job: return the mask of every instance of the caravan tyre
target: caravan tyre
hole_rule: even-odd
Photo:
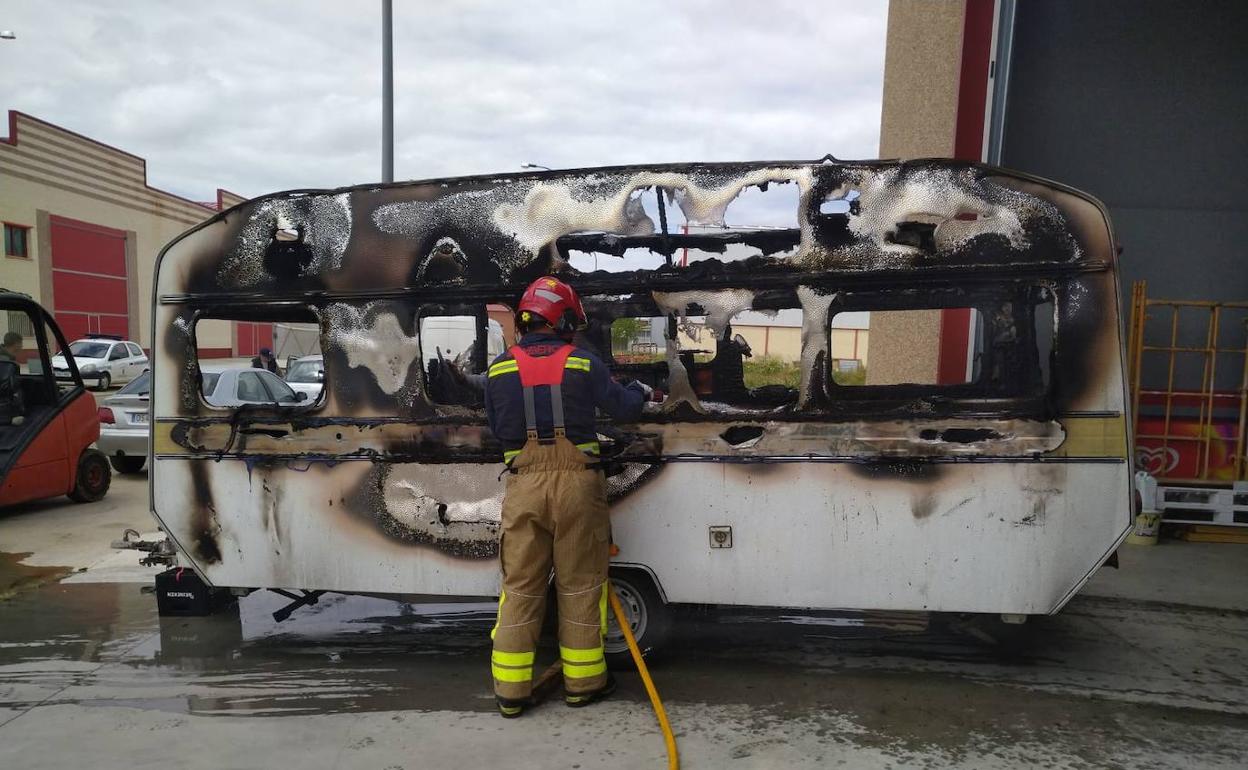
[[[671,610],[662,599],[652,580],[646,573],[635,570],[611,571],[610,580],[624,610],[643,656],[649,660],[662,650],[673,628]],[[635,666],[623,634],[618,627],[610,602],[607,604],[607,632],[604,642],[606,657],[609,667],[615,669],[629,669]]]

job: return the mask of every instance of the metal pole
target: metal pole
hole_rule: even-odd
[[[384,182],[394,182],[393,143],[393,65],[392,0],[382,0],[382,99],[383,103],[382,128],[382,174]]]

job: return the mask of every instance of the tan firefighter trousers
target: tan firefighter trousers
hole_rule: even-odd
[[[493,638],[492,670],[496,696],[519,701],[531,694],[535,651],[543,621],[550,571],[554,569],[559,624],[558,635],[566,692],[587,694],[605,686],[607,676],[603,645],[606,621],[609,521],[604,473],[585,466],[594,461],[562,436],[549,445],[530,440],[512,464],[515,473],[508,475],[502,511],[501,556],[502,590]]]

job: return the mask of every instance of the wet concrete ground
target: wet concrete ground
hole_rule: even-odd
[[[607,702],[578,711],[553,701],[512,722],[493,712],[488,670],[491,605],[421,605],[368,597],[328,596],[279,624],[270,615],[286,601],[268,592],[242,599],[237,612],[206,619],[159,619],[145,586],[152,571],[130,566],[137,554],[107,554],[112,525],[141,526],[146,502],[140,479],[120,479],[106,508],[49,503],[0,516],[0,576],[10,598],[0,601],[0,768],[428,768],[437,767],[576,768],[665,767],[662,742],[637,675],[621,672],[619,693]],[[1124,570],[1100,577],[1060,615],[1029,623],[1017,644],[997,645],[952,619],[928,616],[710,611],[684,614],[674,643],[653,668],[688,768],[858,767],[1248,767],[1248,573],[1248,547],[1174,545],[1123,551]]]
[[[553,701],[513,722],[493,714],[488,678],[490,605],[415,605],[375,598],[330,596],[279,625],[268,615],[285,601],[268,593],[244,598],[237,613],[205,619],[158,619],[152,598],[137,584],[49,584],[0,603],[0,767],[300,767],[662,767],[663,745],[636,674],[622,674],[618,698],[578,712]],[[677,642],[653,671],[672,718],[687,767],[1244,767],[1248,725],[1248,665],[1242,659],[1248,626],[1246,613],[1088,597],[1076,600],[1062,615],[1034,624],[1022,645],[1006,649],[984,643],[938,618],[921,632],[922,619],[884,618],[893,628],[864,628],[858,616],[710,613],[685,618]]]

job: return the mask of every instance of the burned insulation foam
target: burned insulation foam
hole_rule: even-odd
[[[676,316],[682,324],[686,322],[689,306],[698,305],[706,314],[706,325],[713,333],[716,340],[721,339],[729,323],[736,314],[751,308],[755,295],[754,291],[746,289],[727,289],[725,290],[702,290],[675,292],[652,292],[652,296],[656,304],[665,315]]]
[[[802,285],[797,288],[797,295],[802,308],[803,322],[801,336],[801,375],[799,408],[805,408],[812,400],[812,375],[816,372],[818,354],[829,349],[829,317],[830,307],[837,293],[821,294],[811,287]]]
[[[293,231],[307,248],[312,260],[302,269],[304,274],[318,275],[341,268],[343,257],[351,237],[352,219],[349,193],[334,195],[308,195],[264,200],[255,205],[218,271],[217,278],[221,286],[238,288],[258,286],[275,279],[264,270],[264,255],[279,231]]]
[[[329,322],[329,342],[346,354],[349,367],[364,367],[373,374],[379,387],[388,395],[394,395],[406,385],[410,366],[420,358],[419,336],[408,336],[403,329],[395,312],[376,308],[379,303],[371,303],[361,308],[339,303],[327,307],[325,312]]]
[[[1026,243],[1022,223],[1017,213],[1005,205],[991,201],[972,192],[979,184],[966,172],[961,179],[945,169],[920,169],[896,167],[860,175],[860,184],[854,188],[858,191],[859,215],[849,217],[849,228],[859,238],[872,242],[884,252],[911,253],[918,250],[911,245],[889,241],[888,236],[902,222],[930,222],[936,224],[934,235],[938,252],[950,251],[979,235],[995,233],[1008,239],[1013,248],[1023,248]],[[974,215],[974,219],[957,219]]]

